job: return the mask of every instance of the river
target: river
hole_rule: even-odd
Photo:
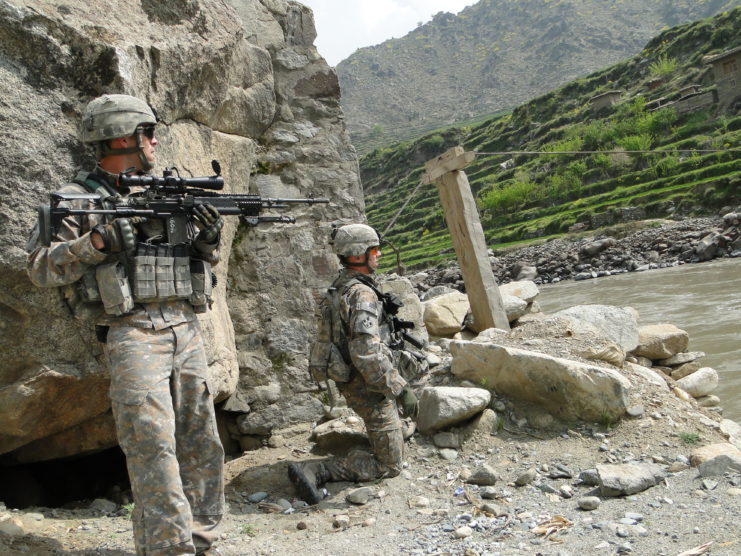
[[[537,299],[543,311],[549,313],[579,304],[601,304],[633,307],[640,313],[639,325],[671,323],[688,332],[690,340],[688,351],[701,351],[707,353],[700,363],[718,370],[721,384],[714,393],[720,398],[725,417],[741,423],[741,257],[650,271],[629,273],[583,281],[570,281],[539,286],[541,293]]]

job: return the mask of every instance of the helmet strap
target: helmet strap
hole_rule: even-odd
[[[124,148],[114,148],[110,147],[109,141],[101,141],[96,144],[96,154],[98,161],[107,156],[120,155],[137,154],[143,171],[148,171],[153,168],[153,164],[148,160],[144,154],[141,137],[141,131],[134,134],[136,138],[136,146]]]

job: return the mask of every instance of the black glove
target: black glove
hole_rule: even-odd
[[[103,242],[103,248],[100,250],[106,253],[116,253],[123,252],[134,253],[136,246],[136,233],[131,221],[127,218],[119,218],[108,224],[103,225],[99,225],[92,229],[92,233],[97,233],[101,238]]]
[[[401,405],[403,417],[411,417],[416,420],[419,412],[418,399],[412,390],[409,386],[405,386],[397,398],[398,403]]]
[[[207,202],[195,204],[193,216],[200,225],[201,229],[196,240],[211,244],[215,243],[224,224],[224,220],[214,206]]]

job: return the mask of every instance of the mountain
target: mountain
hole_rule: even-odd
[[[591,231],[630,220],[715,214],[724,207],[738,205],[741,188],[741,39],[741,6],[716,16],[666,30],[650,41],[638,55],[576,80],[521,105],[510,112],[474,124],[440,129],[413,141],[406,141],[380,148],[361,158],[360,164],[368,221],[382,232],[392,226],[386,238],[402,252],[405,266],[425,267],[452,256],[450,240],[435,185],[419,186],[424,164],[457,144],[477,156],[465,170],[478,206],[487,243],[493,248],[566,234],[578,229]],[[524,150],[533,154],[498,154]],[[600,107],[597,100],[610,101]]]
[[[737,0],[618,0],[482,0],[457,15],[441,11],[430,21],[401,38],[388,40],[376,46],[360,49],[336,67],[342,93],[341,102],[353,143],[361,154],[394,140],[410,139],[439,126],[464,122],[480,116],[512,108],[571,80],[617,62],[640,51],[648,40],[665,28],[711,16],[739,5]]]

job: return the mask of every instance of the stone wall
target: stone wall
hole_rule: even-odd
[[[56,291],[33,288],[25,274],[25,244],[38,205],[48,201],[48,194],[73,177],[78,167],[93,165],[92,155],[80,146],[77,132],[81,110],[90,99],[102,93],[128,93],[147,100],[159,113],[157,174],[166,166],[177,166],[183,176],[209,175],[211,159],[220,160],[228,191],[292,197],[328,196],[330,206],[293,208],[296,225],[263,224],[256,228],[244,227],[235,216],[227,218],[215,305],[201,320],[207,342],[213,387],[222,406],[234,417],[247,413],[264,428],[277,413],[286,421],[311,419],[320,411],[305,369],[306,342],[312,334],[315,300],[338,266],[326,243],[330,223],[362,219],[364,210],[355,153],[345,130],[336,75],[312,46],[316,35],[311,11],[297,2],[281,0],[142,0],[138,3],[120,0],[0,0],[0,88],[3,147],[0,156],[0,453],[5,459],[40,460],[82,453],[115,445],[107,394],[108,377],[90,324],[71,319]]]

